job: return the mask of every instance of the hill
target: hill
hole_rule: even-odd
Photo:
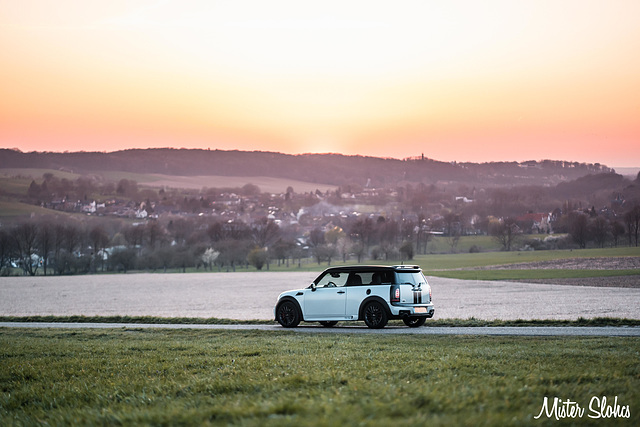
[[[234,151],[162,148],[158,149],[136,149],[111,152],[73,152],[69,153],[41,152],[26,153],[16,150],[0,149],[0,168],[37,168],[61,170],[81,174],[95,174],[99,172],[110,172],[147,173],[182,176],[247,176],[281,178],[320,184],[345,186],[354,184],[363,186],[368,183],[375,187],[388,187],[409,183],[438,184],[442,185],[453,184],[482,185],[486,187],[521,185],[542,185],[547,186],[593,174],[614,172],[604,165],[551,160],[519,162],[464,163],[447,163],[423,157],[399,159],[333,154],[313,154],[291,155],[271,152],[253,151]]]

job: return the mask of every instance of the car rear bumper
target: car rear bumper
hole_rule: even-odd
[[[421,317],[432,318],[435,312],[433,304],[428,304],[426,305],[421,305],[417,306],[409,305],[393,305],[391,308],[392,316],[397,318],[412,317]]]

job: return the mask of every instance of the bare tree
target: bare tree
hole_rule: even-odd
[[[192,232],[194,228],[192,222],[181,218],[170,221],[167,227],[167,229],[173,238],[173,239],[177,245],[183,245]]]
[[[127,241],[129,248],[140,251],[142,246],[144,234],[144,227],[135,225],[131,225],[124,229],[123,232],[125,239]]]
[[[214,223],[209,225],[206,232],[212,242],[217,242],[224,239],[224,235],[223,224],[220,222],[216,222]]]
[[[264,217],[254,222],[251,228],[253,239],[256,244],[259,248],[264,248],[269,246],[277,240],[280,235],[280,229],[274,221],[265,217]]]
[[[634,243],[636,247],[638,246],[640,230],[640,205],[635,205],[624,215],[624,219],[626,224],[629,238],[629,244],[631,247]]]
[[[68,222],[57,222],[51,226],[52,236],[52,247],[53,261],[55,272],[60,275],[71,272],[76,266],[77,251],[79,250],[83,239],[83,235],[80,229],[76,224]]]
[[[364,246],[361,241],[357,241],[352,244],[351,249],[352,252],[355,253],[358,261],[358,263],[362,262],[362,259],[366,253],[365,247]]]
[[[20,267],[22,268],[25,275],[35,276],[36,273],[39,267],[39,257],[37,256],[38,230],[38,225],[34,222],[24,222],[11,229],[10,234],[14,242],[17,257],[19,258]]]
[[[427,254],[427,247],[428,243],[431,239],[432,235],[432,228],[429,222],[425,219],[424,215],[420,214],[418,218],[418,223],[415,228],[416,240],[416,248],[418,253]]]
[[[625,229],[624,224],[617,220],[616,220],[611,223],[611,229],[612,235],[614,242],[614,246],[617,247],[619,242],[620,237],[624,235],[626,230]]]
[[[572,212],[569,214],[568,221],[569,233],[574,241],[574,242],[578,244],[580,248],[585,249],[589,238],[588,215],[581,212]]]
[[[182,273],[186,273],[186,268],[194,266],[197,261],[194,257],[192,252],[186,247],[182,246],[183,247],[176,247],[174,251],[173,256],[172,262],[174,267],[182,269]]]
[[[390,247],[394,246],[397,240],[400,231],[400,227],[396,221],[392,219],[385,219],[384,217],[380,216],[376,224],[378,238],[381,245],[384,246]]]
[[[9,233],[2,229],[0,229],[0,274],[5,275],[5,267],[10,267],[10,261],[14,246],[13,240]]]
[[[310,231],[309,238],[309,242],[311,246],[316,247],[320,245],[325,244],[325,235],[323,231],[319,228],[314,228],[314,229]]]
[[[155,220],[147,222],[144,228],[143,233],[143,238],[147,245],[148,250],[152,251],[155,250],[157,245],[161,245],[165,239],[166,232],[162,226]]]
[[[217,260],[223,265],[227,265],[227,271],[229,271],[229,266],[235,273],[237,265],[244,265],[247,261],[247,256],[253,244],[248,240],[242,240],[228,239],[218,243],[216,246],[216,250],[220,251],[220,255]]]
[[[82,232],[80,228],[75,224],[70,222],[65,225],[64,230],[64,247],[68,253],[73,253],[80,247],[82,240]]]
[[[59,222],[55,222],[51,227],[53,234],[53,255],[54,271],[58,274],[62,274],[64,271],[63,251],[64,237],[64,231],[65,227],[63,223]]]
[[[94,260],[100,260],[101,270],[104,271],[104,252],[109,241],[109,237],[107,233],[102,226],[98,225],[93,227],[89,233],[89,237],[93,251],[93,256]],[[98,268],[94,267],[94,272]]]
[[[241,220],[235,220],[223,224],[223,233],[225,239],[240,240],[244,240],[251,239],[251,229],[246,223]]]
[[[612,235],[611,230],[611,226],[606,218],[601,216],[597,216],[590,221],[591,234],[595,242],[600,248],[604,248],[605,244]]]
[[[286,262],[287,268],[289,265],[289,257],[293,255],[294,249],[296,248],[296,244],[293,240],[289,240],[279,239],[273,246],[273,251],[275,256],[278,261],[278,266],[282,262]]]
[[[357,220],[352,226],[350,232],[350,236],[355,240],[360,242],[362,246],[362,250],[366,253],[370,245],[371,241],[374,231],[373,223],[371,219],[367,218]]]
[[[516,222],[515,218],[510,217],[490,223],[489,227],[489,231],[495,241],[496,241],[502,245],[503,250],[510,251],[513,246],[520,235],[521,231]]]
[[[55,238],[54,230],[48,222],[41,221],[39,225],[38,243],[40,254],[41,260],[42,258],[43,273],[46,277],[50,255],[52,251]]]
[[[62,228],[63,236],[63,250],[64,248],[62,267],[63,271],[71,272],[72,270],[77,271],[77,256],[76,251],[79,250],[82,242],[82,234],[80,229],[76,224],[69,222]]]
[[[452,236],[455,234],[460,234],[461,228],[461,224],[460,217],[458,214],[451,212],[444,214],[445,235]]]
[[[413,242],[409,241],[405,241],[399,250],[402,256],[402,260],[412,260],[414,257],[414,249]]]
[[[458,244],[461,237],[460,229],[456,228],[455,227],[446,237],[447,243],[449,244],[451,253],[455,252]]]
[[[347,258],[349,254],[349,250],[351,246],[349,239],[344,235],[340,237],[339,237],[335,245],[337,250],[342,257],[343,262],[346,262]]]
[[[336,254],[336,247],[332,244],[324,243],[318,245],[313,248],[313,252],[316,259],[318,265],[325,261],[330,265],[332,260]]]
[[[136,264],[137,255],[134,249],[126,248],[128,249],[123,249],[115,250],[112,254],[109,260],[109,265],[110,263],[112,269],[125,273],[129,270],[134,268]]]

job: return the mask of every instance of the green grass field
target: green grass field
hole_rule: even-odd
[[[424,270],[425,275],[473,280],[514,280],[597,277],[640,275],[640,269],[616,270],[576,269],[577,270],[559,269],[477,270],[460,270],[471,268],[537,262],[576,259],[574,258],[640,257],[640,247],[621,247],[617,248],[568,250],[492,252],[447,254],[416,255],[413,260],[404,262],[405,264],[418,265]],[[308,259],[298,268],[296,263],[290,263],[289,267],[272,262],[269,267],[270,271],[321,271],[327,267],[327,263],[318,264]],[[376,261],[364,260],[364,264],[400,264],[401,260],[380,260]],[[345,263],[333,261],[331,266],[352,265],[357,264],[355,260],[351,260]]]
[[[398,335],[319,335],[285,332],[166,330],[44,330],[0,329],[0,424],[4,426],[21,425],[213,425],[274,426],[395,425],[555,425],[555,419],[535,420],[545,397],[571,399],[587,409],[582,419],[570,420],[579,425],[601,425],[602,420],[588,418],[591,397],[618,398],[618,405],[629,405],[631,418],[608,420],[611,425],[637,425],[640,420],[640,338],[563,338],[453,337]]]
[[[36,323],[40,322],[57,323],[115,323],[138,324],[184,324],[215,325],[278,325],[274,320],[247,320],[216,318],[175,317],[137,316],[85,316],[81,315],[61,316],[0,316],[0,322],[21,322]],[[549,326],[593,327],[600,326],[640,326],[640,319],[635,319],[604,317],[585,318],[581,317],[575,320],[546,319],[494,320],[484,320],[471,317],[466,319],[457,319],[453,318],[429,320],[424,327],[492,327]],[[390,320],[388,326],[404,326],[403,322],[399,320]],[[363,327],[365,322],[355,322]]]
[[[462,236],[455,247],[455,252],[461,254],[469,253],[470,248],[474,246],[478,248],[482,251],[500,251],[501,245],[490,236],[479,235],[471,236]],[[432,236],[427,245],[427,252],[431,254],[447,254],[451,252],[451,245],[449,239],[443,236]],[[523,236],[523,238],[540,238],[540,235],[527,236]]]
[[[71,172],[63,171],[55,169],[39,168],[0,168],[0,178],[13,177],[17,176],[24,177],[28,177],[30,183],[32,179],[41,179],[45,173],[50,173],[60,179],[74,180],[80,177],[82,175]]]
[[[63,216],[71,216],[72,214],[46,209],[41,207],[16,201],[0,201],[0,218],[6,218],[25,217],[34,213],[38,215]]]

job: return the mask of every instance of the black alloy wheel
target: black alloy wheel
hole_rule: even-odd
[[[300,315],[297,307],[293,302],[289,301],[284,301],[278,306],[277,313],[277,320],[283,327],[288,328],[293,328],[297,326],[300,322]]]
[[[385,327],[388,321],[388,317],[384,307],[383,307],[381,303],[375,301],[370,303],[365,307],[364,312],[364,321],[366,325],[370,328],[375,329],[380,329]]]

